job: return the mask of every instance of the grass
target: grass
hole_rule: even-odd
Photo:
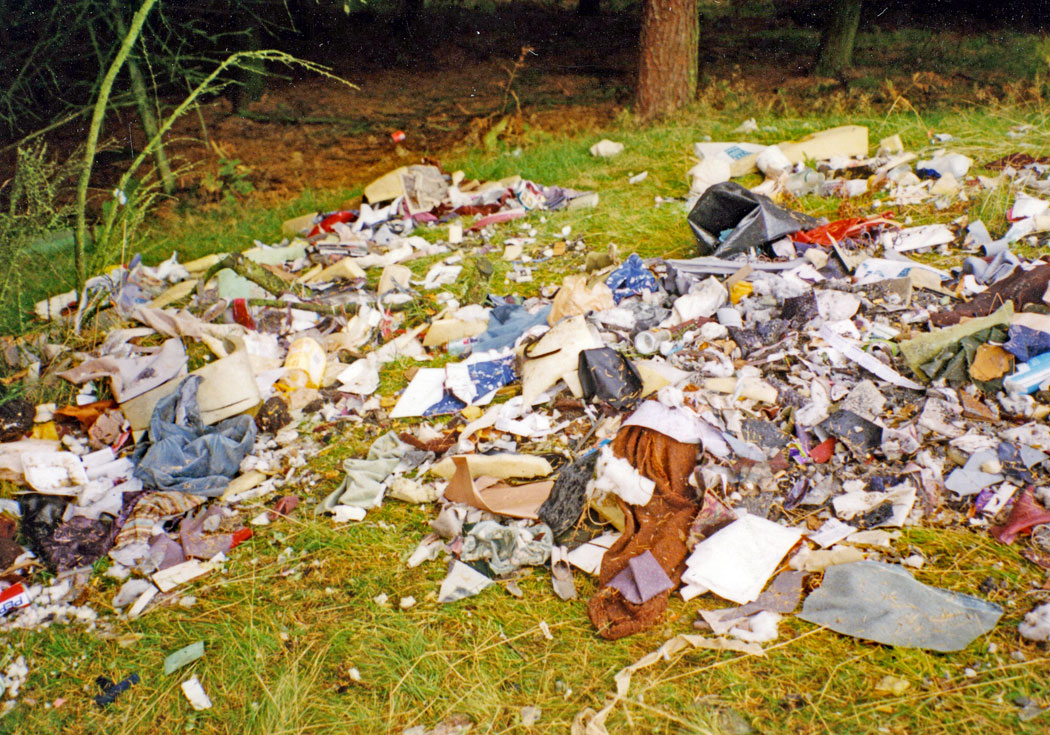
[[[521,578],[522,600],[496,585],[477,596],[448,606],[436,603],[436,591],[446,569],[441,561],[408,570],[403,561],[428,530],[434,511],[389,500],[361,523],[338,527],[305,504],[289,519],[264,527],[233,553],[224,570],[179,590],[171,602],[134,621],[115,621],[105,637],[71,626],[5,633],[4,642],[28,658],[31,674],[15,711],[0,720],[0,733],[391,733],[465,714],[481,733],[569,732],[574,715],[587,706],[598,709],[614,690],[613,674],[678,633],[689,632],[697,609],[714,602],[673,600],[663,623],[651,631],[613,643],[596,638],[584,602],[594,591],[594,581],[576,575],[580,599],[564,603],[554,596],[547,573],[537,569]],[[874,646],[789,618],[764,658],[704,650],[684,652],[635,674],[631,691],[609,718],[610,732],[732,734],[748,726],[765,733],[1045,733],[1047,717],[1020,723],[1014,697],[1050,701],[1049,651],[1020,639],[1015,625],[1038,597],[1043,575],[1016,552],[979,532],[924,527],[905,531],[893,553],[921,551],[929,563],[915,574],[920,581],[993,599],[1007,611],[994,631],[957,655]],[[842,123],[869,125],[871,141],[899,132],[909,150],[929,155],[928,131],[953,133],[950,147],[985,162],[1013,150],[1050,153],[1047,119],[1039,105],[976,106],[964,98],[955,105],[914,110],[898,99],[849,108],[847,98],[811,113],[800,98],[759,97],[737,83],[706,89],[704,103],[656,126],[641,128],[625,115],[605,129],[558,137],[528,129],[496,154],[461,149],[444,158],[447,166],[484,179],[511,175],[601,192],[598,208],[529,217],[538,234],[533,255],[560,237],[565,225],[593,251],[615,244],[622,255],[689,257],[694,248],[680,201],[655,205],[655,197],[683,197],[693,141],[735,139],[738,122],[754,113],[763,129],[747,139],[771,143]],[[360,192],[309,191],[280,207],[224,206],[205,214],[182,213],[148,235],[139,248],[150,263],[177,251],[184,260],[217,251],[245,249],[253,239],[276,241],[281,221],[304,211],[331,208]],[[343,458],[361,455],[385,427],[366,424],[327,432],[324,447],[309,460],[316,486],[292,484],[289,490],[320,500],[339,483]],[[490,290],[526,296],[580,268],[584,257],[574,253],[537,264],[531,284],[504,284],[507,265],[498,258],[503,239],[522,233],[518,222],[500,228],[489,257],[497,267]],[[968,208],[996,234],[1003,233],[1010,192],[996,188]],[[92,703],[97,675],[119,680],[133,671],[143,680],[104,711]],[[160,670],[165,655],[199,639],[206,642],[206,657],[168,678]],[[197,675],[216,706],[200,713],[191,710],[178,687],[191,674]],[[844,202],[807,199],[804,209],[831,217],[865,211],[868,199]],[[86,601],[104,615],[120,583],[96,574]],[[952,221],[964,212],[923,206],[897,212],[915,222]],[[607,161],[591,158],[586,148],[603,136],[624,142],[626,153]],[[411,362],[400,361],[382,371],[382,395],[400,390]],[[883,676],[898,677],[910,685],[900,696],[877,691]],[[540,723],[527,729],[519,717],[522,706],[541,707]],[[1026,139],[1010,139],[1005,133],[1020,122],[1036,126]],[[26,284],[26,293],[47,293],[55,282]],[[173,603],[187,593],[198,598],[188,610]],[[416,276],[423,276],[433,258],[411,264]],[[628,176],[647,169],[647,180],[630,186]],[[411,594],[418,605],[401,611],[398,600]],[[978,591],[989,577],[997,585],[989,592]]]
[[[585,616],[584,601],[594,589],[591,582],[578,579],[582,601],[564,603],[555,598],[546,575],[539,571],[520,580],[525,597],[516,600],[497,585],[477,597],[446,607],[435,603],[435,591],[444,570],[438,561],[409,571],[401,561],[423,535],[432,512],[389,501],[362,523],[338,529],[305,513],[259,533],[234,553],[224,572],[182,591],[199,597],[193,608],[163,607],[134,622],[117,622],[109,640],[68,627],[7,635],[9,644],[28,653],[32,671],[22,704],[0,723],[2,732],[125,733],[167,731],[218,733],[396,732],[416,724],[431,725],[457,713],[471,717],[480,732],[528,732],[516,723],[522,706],[538,706],[544,711],[536,732],[565,732],[579,709],[599,706],[613,689],[611,675],[676,633],[688,631],[698,603],[673,602],[666,622],[652,631],[615,643],[597,640]],[[1042,731],[1046,723],[1017,723],[1012,698],[1021,695],[1044,700],[1048,695],[1046,650],[1018,641],[1015,625],[1039,576],[1014,553],[981,535],[947,530],[912,530],[898,544],[921,549],[931,563],[915,576],[925,582],[973,594],[989,575],[1002,585],[991,596],[1008,610],[996,631],[958,655],[937,654],[866,644],[789,619],[764,659],[709,651],[689,652],[635,674],[631,693],[610,718],[611,731],[726,732],[716,726],[734,713],[762,732],[921,732]],[[143,682],[101,712],[89,698],[96,675],[118,679],[137,671]],[[206,641],[206,657],[168,678],[159,670],[165,654],[197,640]],[[216,705],[211,711],[192,713],[176,685],[196,673]],[[90,601],[102,612],[118,584],[98,577]],[[900,697],[874,691],[886,674],[910,682]],[[397,601],[410,594],[420,603],[402,612]],[[126,648],[113,639],[134,633],[142,636]],[[43,706],[61,696],[68,701],[58,709]],[[545,638],[539,623],[546,622],[554,639]],[[384,606],[373,601],[381,593],[391,598]],[[1026,661],[1012,659],[1013,651],[1024,652]]]

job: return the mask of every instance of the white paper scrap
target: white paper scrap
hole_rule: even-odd
[[[788,528],[751,514],[746,514],[700,543],[687,560],[687,570],[682,578],[687,584],[703,586],[721,597],[740,604],[750,603],[757,598],[783,558],[802,536],[801,529]]]
[[[894,370],[873,356],[865,352],[838,335],[825,324],[821,326],[819,334],[821,338],[844,356],[880,378],[897,386],[920,391],[925,390],[923,386],[902,376]]]
[[[598,575],[603,557],[608,550],[620,537],[620,533],[607,533],[593,539],[572,550],[567,557],[569,562],[586,573],[593,575]]]
[[[201,711],[212,707],[212,703],[196,675],[193,675],[191,678],[182,683],[181,687],[184,694],[189,701],[194,710]]]

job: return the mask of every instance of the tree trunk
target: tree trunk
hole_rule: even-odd
[[[645,0],[641,34],[638,84],[636,94],[636,110],[641,117],[647,119],[670,112],[693,101],[697,91],[699,18],[697,0]]]
[[[600,10],[601,0],[578,0],[577,14],[581,16],[596,16],[600,14]]]
[[[854,47],[861,14],[862,0],[837,0],[823,30],[816,69],[816,73],[827,76],[833,76],[851,66]]]

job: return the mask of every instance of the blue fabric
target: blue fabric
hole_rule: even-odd
[[[550,306],[542,308],[536,314],[531,314],[520,305],[506,304],[492,309],[487,331],[478,337],[472,348],[475,353],[485,352],[491,350],[501,350],[513,346],[514,342],[526,331],[534,326],[541,324],[546,324],[550,311]]]
[[[1020,325],[1009,326],[1008,335],[1008,341],[1003,344],[1003,348],[1015,356],[1019,362],[1027,362],[1032,358],[1050,351],[1050,333]]]
[[[638,295],[645,291],[657,291],[657,283],[655,277],[644,265],[641,259],[636,253],[632,253],[627,260],[608,276],[605,283],[612,290],[615,303],[619,304],[622,299]]]
[[[468,373],[473,384],[478,398],[513,382],[518,378],[514,368],[514,355],[495,360],[475,363],[468,365]],[[422,413],[425,417],[458,412],[468,405],[446,389],[441,400],[428,408]]]
[[[239,472],[240,463],[253,447],[257,428],[249,415],[237,415],[211,426],[203,426],[197,399],[197,388],[202,379],[192,374],[182,381],[174,393],[161,400],[154,409],[149,426],[149,444],[143,453],[136,452],[137,464],[134,474],[149,489],[183,492],[214,497],[221,495],[232,477]]]

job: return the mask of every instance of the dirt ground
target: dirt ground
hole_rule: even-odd
[[[272,39],[276,46],[331,67],[334,74],[355,86],[289,69],[272,69],[265,95],[238,114],[228,97],[210,98],[176,124],[167,149],[181,169],[179,200],[162,208],[162,213],[217,205],[232,191],[231,176],[250,184],[251,192],[235,194],[265,204],[292,198],[304,189],[338,189],[360,185],[381,172],[424,156],[439,157],[461,146],[481,145],[487,132],[509,115],[508,137],[527,129],[558,133],[587,130],[609,122],[629,106],[637,53],[638,17],[630,13],[608,13],[592,18],[577,17],[571,10],[512,6],[486,13],[456,7],[430,13],[408,29],[381,15],[364,13],[322,19],[331,24],[318,42],[304,47],[302,36]],[[797,24],[797,18],[774,16],[749,20],[739,28],[702,28],[701,98],[709,103],[739,93],[803,107],[836,94],[846,100],[858,94],[888,105],[893,90],[905,90],[912,101],[972,97],[974,87],[1011,83],[994,72],[979,80],[968,74],[946,75],[888,63],[880,68],[855,68],[846,79],[826,79],[810,76],[817,31]],[[94,191],[107,195],[123,168],[146,141],[131,107],[112,113],[106,127],[107,148],[96,161]],[[86,120],[64,126],[47,138],[52,151],[69,154],[83,138]],[[0,152],[0,182],[10,176],[14,151]],[[888,93],[877,88],[886,77],[897,81]],[[406,135],[399,145],[390,136],[398,130]]]

